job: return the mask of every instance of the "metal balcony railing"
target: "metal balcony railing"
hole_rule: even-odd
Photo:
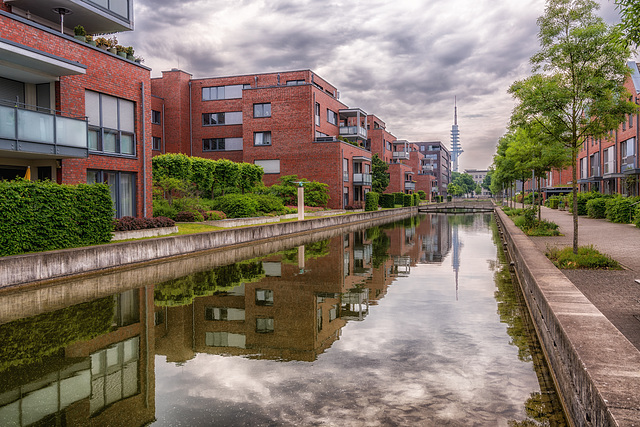
[[[355,137],[353,136],[360,137],[366,139],[367,137],[367,129],[363,127],[357,126],[340,126],[339,133],[340,131],[340,136],[347,137]]]
[[[415,190],[415,182],[405,182],[404,186],[405,190]]]
[[[359,173],[354,173],[353,176],[353,184],[356,185],[371,185],[372,183],[372,176],[371,174]]]
[[[8,140],[16,142],[12,146],[13,150],[45,154],[63,154],[64,148],[88,150],[87,121],[83,118],[65,117],[38,111],[36,107],[2,100],[0,104],[0,139]]]
[[[397,152],[393,152],[393,160],[402,159],[408,160],[410,157],[410,155],[408,151],[395,151]]]

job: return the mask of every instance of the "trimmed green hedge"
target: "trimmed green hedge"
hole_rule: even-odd
[[[379,201],[380,206],[383,208],[394,208],[395,206],[395,198],[394,194],[388,194],[382,193],[384,194],[380,194]]]
[[[587,215],[592,218],[606,218],[606,212],[607,198],[602,197],[600,198],[594,198],[587,201],[586,205],[587,211]]]
[[[391,193],[393,194],[395,198],[394,203],[399,205],[403,205],[404,195],[404,193],[400,192],[394,192],[396,193]]]
[[[0,181],[0,210],[3,214],[3,220],[0,224],[0,256],[14,255],[24,253],[69,248],[103,243],[111,241],[113,209],[109,188],[106,184],[93,184],[61,185],[48,181],[33,181],[17,180],[15,181]]]
[[[413,199],[413,206],[418,206],[420,202],[420,195],[417,193],[415,193],[412,195]]]
[[[618,195],[618,196],[607,199],[606,204],[606,218],[610,221],[616,223],[631,223],[633,219],[632,217],[634,208],[633,203],[638,202],[640,198],[634,197],[623,197]]]
[[[413,200],[413,199],[412,195],[408,194],[403,194],[403,207],[408,207],[412,206]]]
[[[366,193],[365,200],[366,198],[365,205],[365,211],[376,211],[378,210],[379,198],[379,194],[376,192],[371,191],[371,192]]]
[[[558,196],[551,196],[544,202],[545,206],[550,208],[553,209],[558,209],[561,198]]]

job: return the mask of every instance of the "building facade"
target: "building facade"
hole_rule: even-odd
[[[432,141],[430,142],[414,142],[418,149],[424,156],[421,169],[420,174],[432,176],[430,194],[447,196],[447,187],[451,180],[451,156],[449,151],[441,141]]]
[[[150,95],[150,70],[136,62],[92,45],[73,36],[73,28],[79,24],[90,34],[124,31],[133,29],[133,2],[129,0],[113,0],[105,6],[85,0],[51,2],[39,0],[0,1],[0,140],[0,179],[23,177],[42,180],[47,179],[64,184],[103,182],[110,186],[116,216],[151,216],[151,137],[149,126],[151,114]]]

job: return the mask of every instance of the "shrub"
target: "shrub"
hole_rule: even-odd
[[[447,195],[447,202],[448,202],[452,201],[452,197],[451,195]]]
[[[561,199],[560,197],[556,196],[550,196],[545,202],[545,206],[550,208],[553,209],[558,209]]]
[[[607,198],[593,198],[595,199],[588,200],[586,204],[587,211],[587,215],[592,218],[606,218],[606,210]]]
[[[420,198],[419,194],[415,193],[412,196],[413,200],[411,201],[413,201],[412,205],[414,206],[418,206],[420,202]]]
[[[379,203],[382,208],[394,208],[395,206],[395,196],[392,194],[386,194],[384,193],[379,195]]]
[[[211,210],[209,211],[205,211],[205,215],[204,216],[205,220],[212,221],[214,221],[226,219],[226,214],[225,216],[224,212],[219,211]]]
[[[59,185],[50,181],[0,181],[0,210],[3,214],[3,220],[0,224],[0,256],[12,255],[28,252],[52,250],[103,243],[111,240],[113,210],[109,188],[106,184]]]
[[[365,211],[376,211],[378,210],[379,198],[379,194],[376,192],[371,191],[371,192],[366,193],[365,200],[366,198],[365,205]]]
[[[427,198],[427,194],[422,190],[418,190],[417,192],[419,196],[420,200],[426,200]]]
[[[607,270],[612,269],[618,270],[621,269],[619,263],[608,256],[600,253],[591,246],[578,247],[578,253],[574,255],[572,247],[567,247],[562,249],[552,248],[548,248],[546,255],[554,264],[557,267],[561,269],[603,269]]]
[[[404,193],[400,192],[395,192],[391,194],[393,194],[395,199],[394,200],[394,204],[403,206],[404,197]]]
[[[603,195],[599,193],[595,192],[588,192],[584,193],[577,193],[577,209],[578,215],[587,215],[587,210],[586,203],[590,200],[596,198],[603,197]],[[566,199],[565,205],[571,212],[573,205],[573,194],[569,194]]]
[[[284,205],[282,200],[276,196],[266,194],[262,195],[256,194],[248,194],[247,196],[254,200],[257,204],[257,212],[260,213],[267,214],[272,213],[277,215],[285,213]]]
[[[408,194],[403,194],[403,204],[402,202],[403,207],[408,207],[412,206],[413,200],[413,199],[412,195]]]
[[[249,195],[235,194],[228,194],[215,198],[212,204],[212,207],[225,213],[228,218],[245,218],[258,216],[259,203],[254,198]]]
[[[640,199],[620,196],[616,196],[608,199],[606,202],[606,218],[612,222],[617,223],[630,223],[632,220],[633,207],[632,205]]]
[[[180,211],[176,216],[176,221],[181,222],[200,222],[204,220],[203,216],[202,214],[198,212],[186,211]]]
[[[129,216],[113,220],[114,227],[114,231],[125,231],[149,229],[164,227],[171,227],[175,225],[175,222],[171,219],[165,217],[143,218],[137,218]]]
[[[634,219],[633,221],[636,226],[640,228],[640,204],[636,204],[635,206],[635,210]]]
[[[164,199],[157,199],[159,200],[153,199],[153,217],[165,217],[174,219],[178,212],[176,208],[170,205],[168,201]]]

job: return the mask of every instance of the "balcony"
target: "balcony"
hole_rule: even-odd
[[[3,102],[0,106],[0,150],[5,156],[10,154],[14,157],[31,158],[49,157],[58,158],[86,158],[88,154],[87,121],[83,119],[64,117],[32,110],[15,106],[10,106]]]
[[[368,186],[372,185],[372,176],[371,174],[363,173],[354,173],[353,176],[353,185],[361,185]]]
[[[416,187],[416,186],[415,182],[413,182],[405,181],[404,185],[404,189],[407,190],[414,191]]]
[[[410,156],[410,153],[407,151],[394,151],[393,154],[393,160],[409,160]]]
[[[340,136],[347,138],[360,137],[358,138],[367,139],[367,129],[363,127],[359,126],[340,126],[339,133],[340,131]]]
[[[53,28],[59,29],[60,15],[51,9],[63,9],[69,11],[64,17],[65,28],[73,28],[78,25],[82,25],[89,34],[100,34],[133,30],[133,0],[58,0],[54,2],[38,0],[5,0],[5,3],[29,13],[33,16],[38,16],[54,24],[58,22],[58,26]]]

